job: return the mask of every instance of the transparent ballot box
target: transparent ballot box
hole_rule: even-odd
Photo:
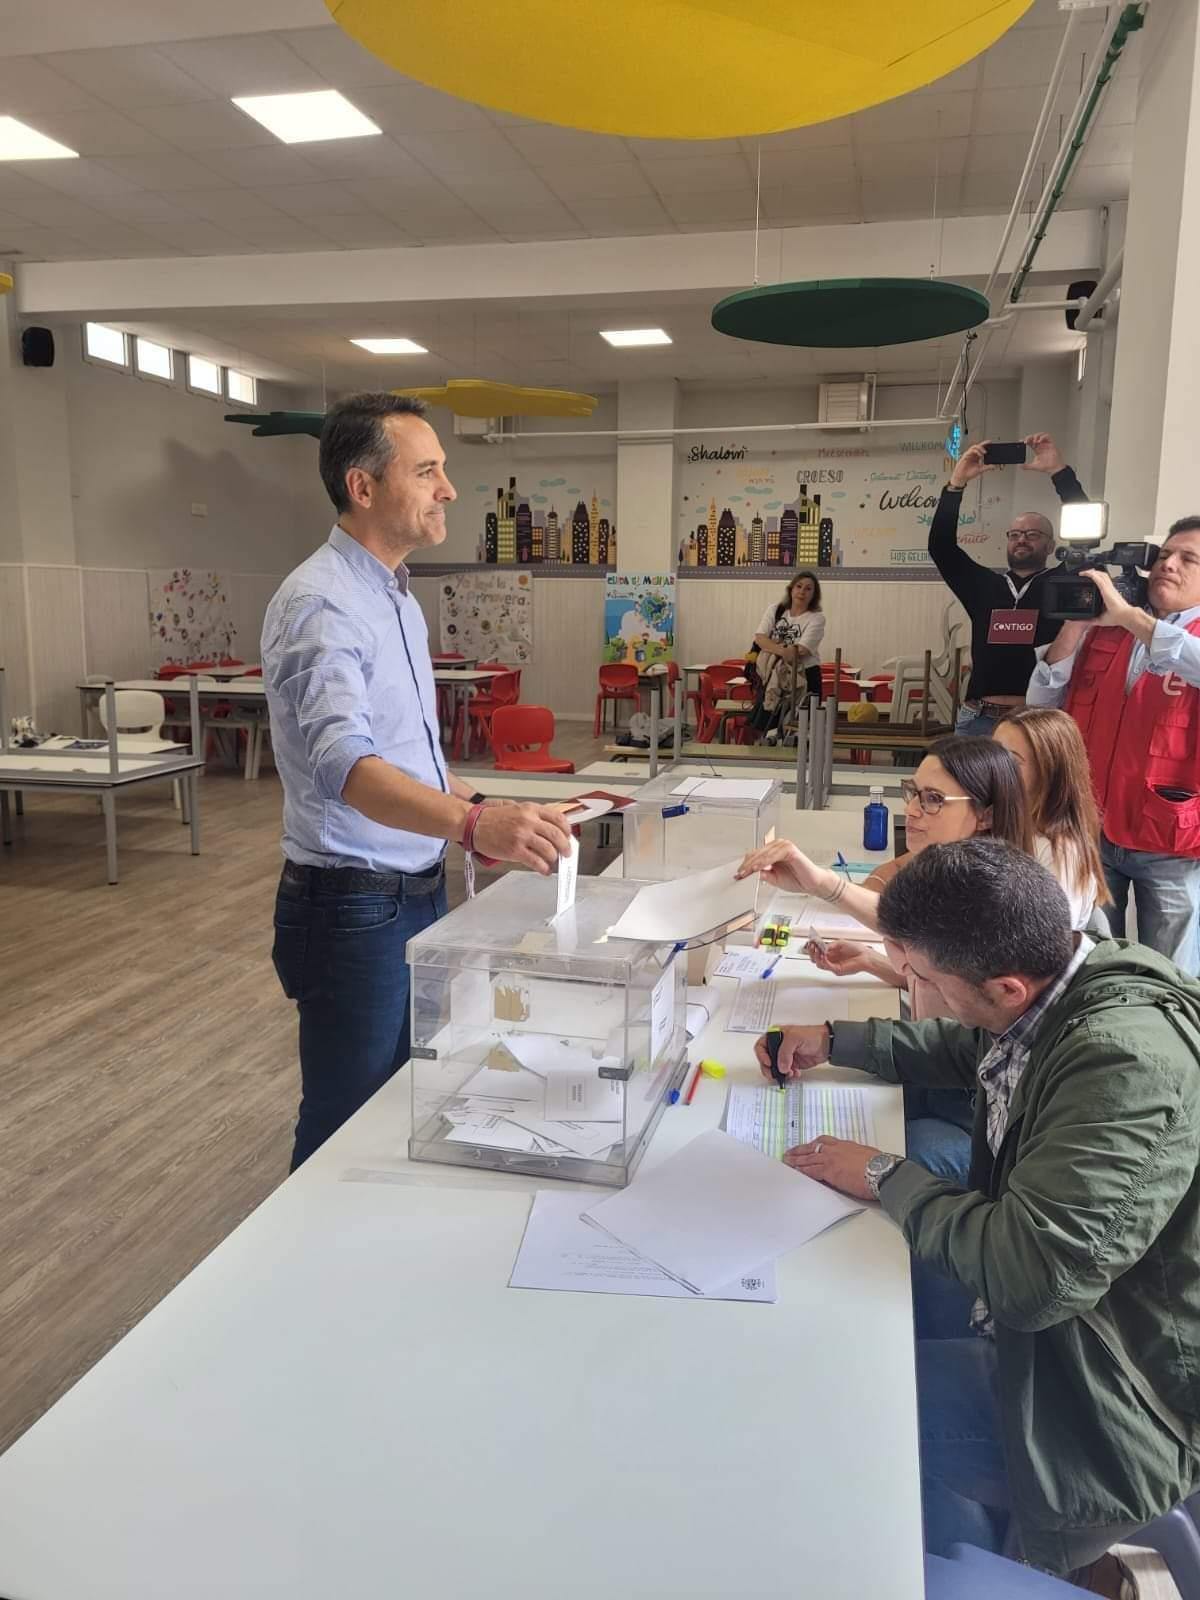
[[[620,878],[579,877],[575,905],[556,917],[557,878],[511,871],[408,943],[412,982],[410,1083],[412,1102],[411,1158],[618,1186],[628,1182],[686,1065],[685,958],[673,946],[607,937],[641,885]]]
[[[673,878],[719,865],[772,841],[777,830],[782,783],[775,777],[717,778],[669,770],[637,789],[633,804],[623,812],[623,874],[630,879],[657,880]]]

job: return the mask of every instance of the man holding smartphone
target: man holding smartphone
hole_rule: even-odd
[[[1041,614],[1042,589],[1056,541],[1049,519],[1033,511],[1013,517],[1007,532],[1007,569],[1002,575],[976,561],[958,546],[957,533],[963,491],[970,482],[1003,465],[991,453],[1003,454],[1007,448],[985,441],[967,448],[955,464],[932,518],[927,549],[939,572],[971,619],[972,672],[956,724],[957,733],[990,736],[1001,717],[1025,702],[1027,685],[1035,664],[1034,646],[1049,644],[1056,637],[1060,624]],[[1086,494],[1049,434],[1029,435],[1014,452],[1029,456],[1022,469],[1049,474],[1060,499],[1065,503],[1087,501]]]
[[[1126,603],[1102,568],[1084,574],[1101,593],[1106,609],[1096,621],[1064,621],[1055,640],[1043,652],[1027,689],[1030,704],[1065,707],[1080,725],[1103,818],[1101,856],[1113,904],[1114,933],[1123,935],[1131,887],[1135,898],[1139,940],[1194,975],[1200,965],[1197,925],[1200,908],[1200,517],[1186,517],[1172,524],[1149,575],[1147,609]]]

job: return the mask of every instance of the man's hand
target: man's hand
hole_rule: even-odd
[[[955,489],[962,489],[970,482],[987,472],[998,470],[997,466],[985,462],[984,455],[989,440],[968,447],[963,451],[951,472],[948,481],[950,486]]]
[[[499,860],[525,865],[545,876],[556,870],[559,857],[568,855],[570,847],[570,829],[560,812],[549,806],[529,804],[502,806],[485,805],[480,813],[475,828],[474,845],[480,854]]]
[[[804,1071],[827,1062],[830,1058],[831,1034],[829,1027],[823,1024],[815,1026],[797,1026],[783,1028],[776,1067],[783,1078],[797,1077]],[[763,1075],[769,1082],[774,1082],[770,1068],[770,1058],[763,1035],[756,1041],[754,1050]]]
[[[870,1159],[882,1153],[878,1149],[824,1135],[817,1139],[789,1150],[784,1156],[785,1163],[808,1176],[850,1197],[865,1201],[874,1200],[866,1176],[866,1166]]]
[[[767,846],[746,855],[735,873],[735,878],[741,880],[757,872],[771,885],[786,892],[809,893],[825,896],[837,885],[837,875],[830,869],[817,866],[790,841],[777,840]]]
[[[1103,569],[1088,569],[1079,575],[1090,580],[1100,592],[1104,602],[1105,610],[1090,626],[1117,626],[1132,632],[1134,620],[1144,623],[1147,621],[1146,614],[1123,599],[1114,586],[1111,576]]]
[[[1064,469],[1065,463],[1055,442],[1049,434],[1043,432],[1029,435],[1024,441],[1032,456],[1023,465],[1023,469],[1050,474],[1054,474]]]

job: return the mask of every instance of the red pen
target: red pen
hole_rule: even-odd
[[[690,1105],[694,1097],[701,1075],[701,1068],[698,1062],[694,1069],[693,1076],[689,1087],[684,1097],[683,1104]]]

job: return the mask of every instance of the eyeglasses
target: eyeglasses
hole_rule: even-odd
[[[1049,537],[1043,530],[1035,529],[1029,530],[1017,528],[1011,528],[1006,532],[1006,536],[1009,540],[1016,538],[1040,538],[1044,539]]]
[[[971,801],[974,797],[962,795],[947,795],[935,789],[921,789],[911,780],[902,780],[899,786],[900,795],[906,807],[911,806],[914,801],[918,803],[922,812],[928,816],[937,816],[945,804],[951,802]]]

